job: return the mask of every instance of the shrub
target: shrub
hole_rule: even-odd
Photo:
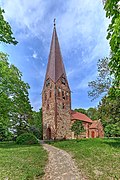
[[[21,144],[25,145],[29,144],[27,145],[34,144],[38,144],[38,140],[37,139],[33,134],[29,133],[23,133],[25,134],[21,134],[21,135],[17,137],[16,142],[17,144]]]

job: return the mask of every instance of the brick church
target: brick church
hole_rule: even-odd
[[[104,135],[103,128],[101,123],[99,120],[93,121],[88,117],[84,114],[76,112],[72,110],[71,109],[71,92],[67,78],[64,65],[63,62],[61,53],[58,39],[55,24],[54,22],[54,26],[51,44],[47,67],[42,94],[42,110],[43,132],[43,139],[75,139],[74,132],[71,131],[71,125],[76,121],[82,121],[85,131],[85,132],[81,134],[79,135],[86,138],[93,137],[91,138],[99,137],[103,137]]]

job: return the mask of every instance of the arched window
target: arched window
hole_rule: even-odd
[[[65,93],[66,92],[62,91],[62,97],[65,101]]]
[[[65,109],[65,105],[66,104],[62,103],[62,109]]]
[[[66,81],[64,77],[63,76],[61,80],[62,84],[64,84],[65,86]]]
[[[70,99],[69,98],[69,93],[67,91],[66,96],[66,100]]]
[[[46,86],[49,86],[50,84],[50,79],[47,79],[46,82]]]
[[[60,97],[61,89],[59,87],[58,92],[58,97]]]

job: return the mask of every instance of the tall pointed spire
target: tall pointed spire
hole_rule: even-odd
[[[46,76],[45,80],[49,78],[50,78],[55,82],[63,75],[66,79],[66,75],[64,65],[62,59],[62,57],[59,44],[56,30],[56,26],[55,19],[54,20],[54,27],[53,32],[51,45],[49,57],[48,62],[46,74]]]
[[[61,53],[57,35],[56,28],[56,23],[54,18],[54,23],[53,32],[50,50],[45,80],[42,93],[42,109],[43,129],[43,139],[54,139],[71,138],[71,133],[70,129],[71,123],[71,93],[67,79]]]

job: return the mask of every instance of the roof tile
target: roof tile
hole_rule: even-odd
[[[71,120],[76,120],[74,119],[79,120],[91,123],[93,122],[90,118],[85,115],[85,114],[71,110]]]
[[[92,129],[97,129],[100,122],[96,120],[94,120],[92,124],[91,124],[89,128]]]
[[[49,78],[50,78],[55,82],[63,75],[67,80],[64,66],[62,59],[62,57],[59,44],[57,34],[55,26],[54,28],[52,38],[52,40],[51,44],[49,57],[48,62],[46,74],[45,80]]]

